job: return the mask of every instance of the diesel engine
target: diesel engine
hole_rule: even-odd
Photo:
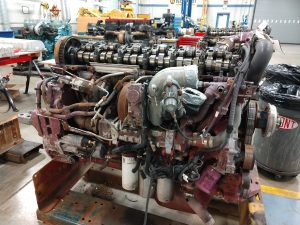
[[[276,127],[277,116],[275,107],[270,105],[262,111],[258,110],[256,102],[251,100],[258,88],[258,84],[273,53],[272,43],[263,35],[257,36],[254,32],[241,35],[225,37],[214,46],[198,47],[177,47],[165,45],[144,46],[140,43],[125,44],[101,42],[83,42],[73,37],[66,37],[60,40],[55,49],[57,66],[52,67],[52,75],[39,82],[36,87],[37,107],[31,118],[32,123],[42,137],[45,150],[55,160],[71,164],[82,160],[86,160],[108,166],[118,165],[122,170],[122,188],[128,191],[139,190],[140,195],[146,198],[155,198],[158,204],[177,210],[196,213],[205,224],[213,224],[214,220],[206,209],[212,199],[221,199],[229,203],[239,203],[254,196],[260,190],[250,176],[254,163],[253,149],[251,139],[255,128],[262,129],[265,136],[269,136]]]

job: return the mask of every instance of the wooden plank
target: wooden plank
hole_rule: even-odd
[[[16,115],[14,115],[10,117],[2,120],[0,122],[0,154],[2,154],[9,150],[12,147],[22,142],[23,140],[21,136],[19,125],[18,118]]]

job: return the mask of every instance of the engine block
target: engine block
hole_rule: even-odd
[[[140,44],[122,45],[116,43],[108,44],[104,42],[89,42],[85,43],[74,37],[63,38],[56,47],[56,63],[64,64],[61,68],[53,67],[53,75],[37,83],[37,108],[32,114],[32,123],[43,138],[44,148],[53,159],[68,163],[72,163],[85,159],[101,159],[107,167],[113,161],[122,166],[122,185],[125,190],[131,191],[143,188],[140,192],[143,197],[155,198],[159,204],[169,208],[196,213],[207,224],[213,224],[213,219],[206,209],[211,199],[216,198],[232,203],[238,203],[255,195],[259,190],[253,185],[249,173],[254,166],[253,148],[251,144],[251,138],[255,128],[262,129],[267,136],[276,128],[276,109],[270,105],[263,111],[258,111],[256,103],[250,100],[257,90],[259,80],[272,55],[273,47],[269,40],[256,37],[252,32],[251,37],[242,41],[233,36],[227,38],[215,46],[206,48],[191,47],[179,48],[164,45],[144,46]],[[239,49],[232,48],[237,42],[241,44]],[[40,107],[42,98],[46,108]]]

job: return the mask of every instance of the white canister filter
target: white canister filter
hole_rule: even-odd
[[[136,165],[136,160],[134,156],[122,155],[122,187],[126,190],[131,191],[136,190],[137,186],[138,188],[138,183],[139,173],[138,171],[134,173],[132,171],[133,167],[134,169]]]

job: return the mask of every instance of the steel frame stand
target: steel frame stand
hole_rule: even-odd
[[[29,87],[31,75],[32,69],[32,60],[30,60],[29,63],[28,73],[26,77],[26,85],[25,89],[24,94],[28,94]]]
[[[88,195],[76,192],[70,190],[85,173],[87,182],[100,183],[106,182],[111,183],[116,189],[119,184],[118,177],[107,179],[109,176],[103,171],[92,169],[93,163],[87,162],[78,162],[74,164],[69,164],[55,161],[51,161],[33,176],[38,207],[37,218],[47,224],[60,225],[115,225],[141,225],[144,217],[144,212],[115,204],[112,202]],[[240,225],[266,225],[263,205],[261,199],[260,193],[258,193],[246,201],[240,203],[239,206],[222,202],[220,203],[212,202],[209,208],[214,209],[239,218]],[[149,214],[148,221],[148,225],[166,225],[174,223],[168,219]],[[257,178],[258,176],[256,168],[251,176],[254,183],[259,186]],[[177,225],[184,225],[180,223],[175,223]]]

